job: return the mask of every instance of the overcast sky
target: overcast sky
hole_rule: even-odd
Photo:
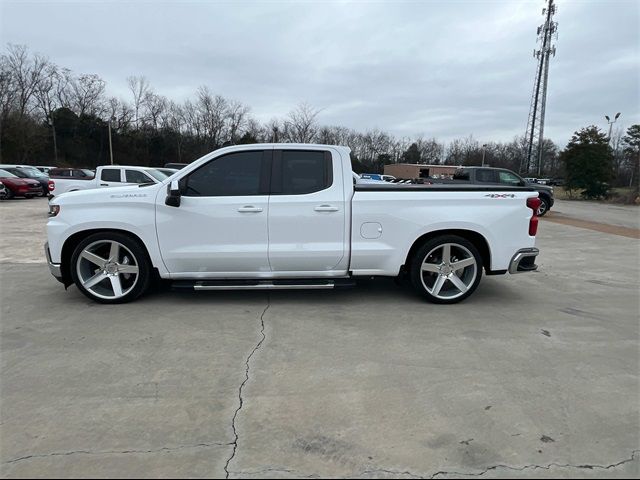
[[[362,131],[376,127],[400,136],[424,135],[446,141],[471,134],[481,141],[508,140],[525,131],[535,71],[536,28],[542,21],[543,0],[519,1],[450,0],[446,1],[208,1],[100,2],[14,1],[0,0],[1,43],[23,44],[77,73],[96,73],[106,80],[109,94],[129,99],[125,78],[131,75],[146,75],[157,92],[179,101],[193,96],[197,86],[205,84],[214,92],[250,105],[253,115],[261,121],[283,116],[302,100],[322,110],[318,118],[321,124],[342,125]],[[640,2],[636,0],[557,0],[559,29],[556,57],[551,62],[545,135],[563,146],[577,128],[593,124],[606,128],[605,114],[623,113],[618,123],[625,126],[640,122]]]

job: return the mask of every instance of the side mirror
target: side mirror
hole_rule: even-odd
[[[524,186],[528,185],[526,183],[526,181],[522,180],[521,180],[520,179],[519,186],[525,187]]]
[[[179,182],[177,180],[173,180],[168,187],[168,191],[167,196],[164,203],[168,206],[179,207],[181,203],[181,195],[179,186]]]

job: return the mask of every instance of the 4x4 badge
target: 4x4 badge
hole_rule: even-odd
[[[500,194],[490,193],[492,194],[488,194],[484,195],[487,197],[494,198],[515,198],[515,194]]]

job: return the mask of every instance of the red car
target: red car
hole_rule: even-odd
[[[8,199],[16,196],[20,196],[30,198],[37,196],[42,196],[44,193],[42,187],[38,181],[27,178],[20,178],[0,168],[0,179],[7,189],[8,190],[6,198]]]

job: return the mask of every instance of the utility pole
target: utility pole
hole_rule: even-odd
[[[538,40],[541,44],[541,49],[534,49],[533,56],[538,60],[525,138],[526,144],[526,156],[522,161],[520,167],[520,173],[528,173],[534,168],[540,176],[543,161],[544,129],[550,57],[555,56],[556,48],[552,43],[554,38],[557,38],[557,22],[553,21],[553,15],[558,11],[553,0],[548,0],[548,6],[542,10],[545,21],[537,30]]]
[[[108,122],[108,132],[109,140],[110,160],[110,164],[113,165],[113,152],[112,143],[111,124],[113,118],[110,118]]]
[[[49,116],[47,120],[49,124],[52,128],[53,141],[54,149],[54,162],[57,167],[58,164],[57,145],[57,141],[55,127],[54,121],[52,116]]]

